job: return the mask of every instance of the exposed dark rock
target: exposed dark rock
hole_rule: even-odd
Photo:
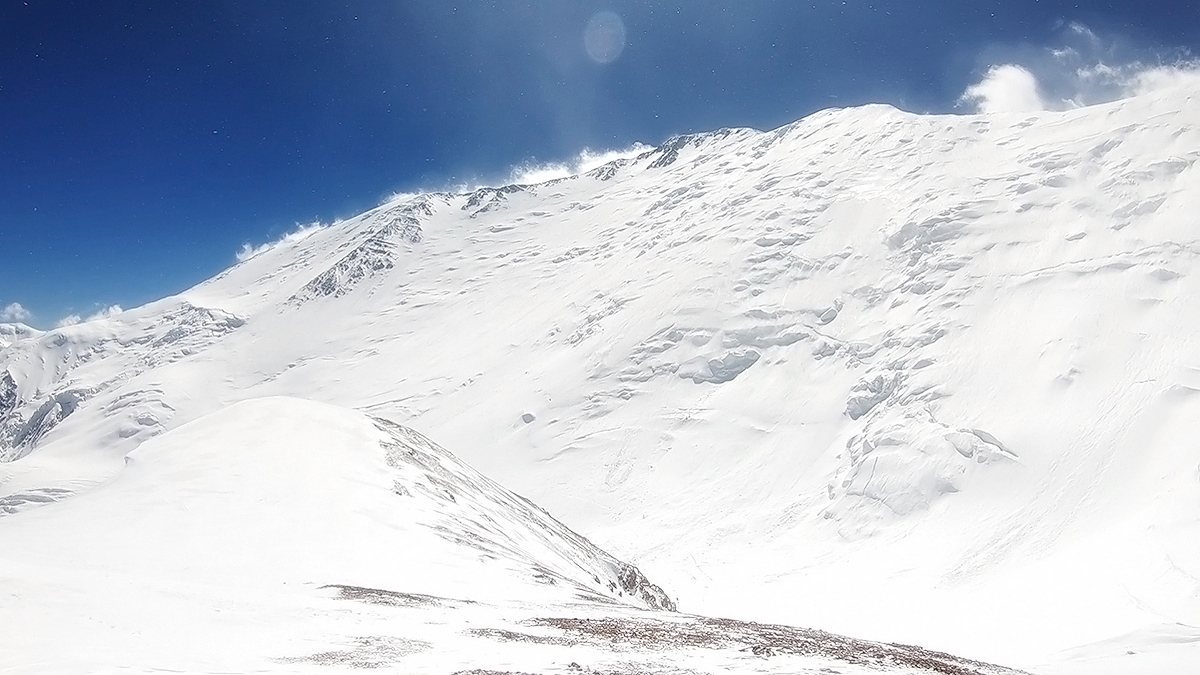
[[[617,575],[621,588],[628,594],[641,599],[652,609],[664,610],[673,612],[678,610],[675,602],[668,597],[663,589],[649,581],[637,567],[621,562],[617,571]]]
[[[709,133],[678,135],[670,138],[659,147],[638,157],[656,154],[660,155],[647,168],[652,169],[662,168],[670,165],[677,161],[680,151],[690,146],[698,147],[707,140],[712,139],[718,140],[723,139],[734,133],[734,129],[724,128]]]
[[[404,486],[405,491],[423,493],[429,497],[458,505],[473,501],[472,495],[484,494],[505,505],[517,522],[529,524],[533,533],[549,542],[566,541],[598,563],[590,584],[582,584],[533,560],[529,560],[538,581],[573,586],[579,597],[600,602],[632,599],[634,603],[651,609],[675,611],[675,604],[660,587],[652,583],[635,567],[615,558],[555,519],[543,509],[466,467],[453,455],[412,429],[381,418],[375,418],[378,428],[392,436],[394,440],[382,443],[386,463],[393,468],[417,466],[426,474]],[[474,548],[486,555],[503,558],[517,555],[505,533],[463,508],[446,504],[446,513],[457,515],[428,524],[438,535],[457,544]]]
[[[462,208],[463,211],[477,209],[471,214],[472,218],[482,213],[487,212],[506,201],[508,195],[513,193],[526,191],[526,187],[521,185],[509,185],[497,188],[489,187],[481,188],[471,193]]]
[[[584,175],[603,181],[607,181],[616,176],[619,170],[633,161],[629,159],[618,159],[591,170]]]
[[[2,427],[8,416],[14,412],[19,404],[19,395],[17,385],[10,372],[6,370],[0,378],[0,427]]]
[[[590,645],[623,652],[636,651],[664,652],[683,648],[740,651],[764,658],[783,655],[829,658],[851,664],[890,670],[902,668],[941,675],[1025,675],[1020,671],[929,650],[917,646],[871,642],[811,629],[716,618],[686,616],[669,619],[622,617],[587,618],[570,617],[538,618],[522,622],[527,626],[540,629],[551,628],[561,632],[557,635],[536,634],[509,630],[488,629],[472,631],[477,636],[499,640],[563,646]]]
[[[19,414],[12,412],[0,421],[0,461],[13,461],[26,455],[38,441],[74,412],[82,401],[94,394],[94,390],[85,388],[77,388],[61,391],[51,396],[35,409],[28,419],[21,420]]]
[[[398,246],[418,243],[423,239],[420,217],[432,215],[433,210],[429,199],[420,199],[385,211],[377,216],[382,225],[375,229],[368,237],[331,267],[320,273],[293,295],[287,302],[294,305],[320,297],[339,297],[348,293],[362,281],[395,267]]]
[[[376,605],[408,607],[434,606],[439,607],[456,606],[476,604],[472,601],[446,598],[416,593],[408,593],[356,586],[348,585],[332,584],[319,587],[323,589],[337,589],[341,599],[358,601]]]

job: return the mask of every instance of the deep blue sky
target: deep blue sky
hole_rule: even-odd
[[[565,160],[586,147],[605,149],[660,142],[672,134],[731,126],[772,128],[822,108],[879,101],[916,111],[952,111],[959,94],[996,60],[1035,53],[1062,42],[1064,22],[1081,22],[1103,35],[1151,50],[1200,46],[1200,2],[1058,2],[1031,0],[662,1],[514,0],[509,2],[245,0],[180,2],[5,0],[0,5],[0,309],[16,301],[33,313],[28,322],[45,328],[68,313],[86,314],[113,303],[129,307],[179,291],[231,265],[240,244],[265,242],[313,219],[327,221],[372,207],[391,192],[499,179],[519,162]],[[604,65],[589,58],[582,37],[587,20],[603,9],[621,16],[628,36],[621,57]]]

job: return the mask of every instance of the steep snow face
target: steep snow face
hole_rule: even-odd
[[[1200,412],[1195,301],[1200,294],[1195,213],[1200,186],[1200,91],[1185,87],[1100,106],[1038,115],[915,116],[882,106],[823,112],[772,132],[730,130],[676,139],[644,155],[551,183],[405,198],[259,254],[180,296],[104,319],[16,341],[0,354],[18,401],[0,425],[21,430],[52,400],[35,434],[6,431],[3,492],[78,491],[119,471],[122,457],[145,439],[247,397],[298,394],[412,425],[671,589],[683,609],[813,626],[1017,663],[1050,658],[1053,651],[1171,622],[1200,623],[1200,481],[1190,425]]]

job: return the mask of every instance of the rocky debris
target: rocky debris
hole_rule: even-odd
[[[452,599],[416,593],[408,593],[356,586],[336,584],[320,586],[321,589],[338,589],[340,599],[362,602],[369,604],[399,607],[424,607],[428,606],[443,607],[452,607],[477,604],[473,601]]]
[[[364,669],[374,669],[388,666],[396,662],[400,658],[428,650],[432,645],[424,641],[386,636],[368,636],[354,638],[354,646],[347,649],[323,652],[301,657],[287,657],[276,659],[281,664],[300,664],[304,663],[328,666],[339,666]]]
[[[364,279],[394,267],[394,246],[382,236],[372,236],[353,250],[334,265],[311,280],[289,299],[289,303],[298,305],[318,297],[339,297],[346,294]]]
[[[1027,675],[1020,671],[909,645],[881,643],[857,639],[816,630],[789,626],[694,616],[663,619],[645,617],[611,616],[598,618],[562,617],[535,618],[520,623],[538,633],[513,630],[475,629],[471,634],[492,640],[573,647],[583,645],[605,648],[628,655],[635,653],[647,661],[657,661],[656,655],[682,649],[742,652],[768,660],[780,656],[798,656],[818,658],[887,671],[904,668],[906,672],[930,673],[941,675]]]

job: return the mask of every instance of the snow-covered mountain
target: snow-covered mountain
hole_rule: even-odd
[[[822,112],[775,131],[729,130],[678,138],[638,157],[547,184],[399,197],[356,218],[284,240],[177,297],[47,333],[7,331],[0,357],[1,536],[39,553],[0,552],[5,575],[23,584],[54,583],[62,569],[89,569],[61,593],[81,595],[149,534],[171,547],[168,527],[204,521],[187,510],[193,496],[203,513],[265,513],[258,483],[220,477],[270,475],[294,456],[279,439],[325,416],[355,438],[302,445],[322,451],[269,484],[308,494],[321,474],[363,502],[337,510],[391,527],[397,472],[431,476],[424,464],[389,466],[385,443],[416,443],[462,476],[473,474],[450,455],[379,419],[414,428],[661,584],[682,611],[819,628],[881,641],[911,643],[1047,673],[1194,672],[1200,661],[1200,469],[1191,421],[1200,417],[1200,348],[1194,308],[1200,295],[1200,88],[1185,86],[1064,113],[923,117],[880,106]],[[550,587],[659,606],[665,599],[644,577],[624,585],[623,564],[484,478],[470,478],[469,504],[423,494],[421,527],[462,527],[462,540],[486,530],[493,569],[526,581],[536,567],[561,584],[472,585],[537,598]],[[374,565],[311,556],[249,524],[244,532],[206,534],[248,556],[310,561],[291,580],[493,602],[512,601],[397,583]],[[317,540],[336,535],[385,550],[387,538],[332,517],[304,521]],[[298,526],[284,498],[260,525],[274,532]],[[197,575],[234,573],[239,559],[198,557]],[[185,544],[143,562],[191,570]],[[144,531],[124,512],[174,513]],[[463,554],[421,546],[429,566]],[[72,549],[78,531],[105,556]],[[357,456],[343,466],[331,447]]]

